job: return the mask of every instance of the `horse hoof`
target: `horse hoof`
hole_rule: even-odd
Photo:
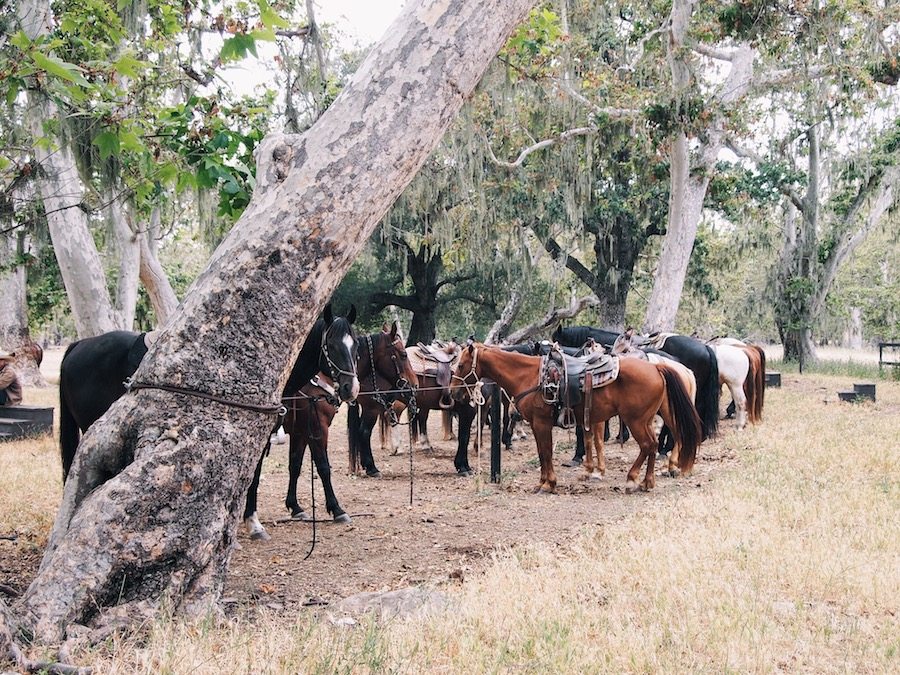
[[[637,489],[637,484],[633,481],[627,481],[625,485],[625,490],[626,494],[630,494],[634,493]]]
[[[457,469],[458,476],[463,477],[468,477],[472,476],[474,472],[470,469]]]
[[[373,470],[375,471],[366,470],[366,475],[371,478],[381,478],[382,476],[381,472],[378,470]]]
[[[589,474],[589,479],[592,480],[596,480],[598,481],[603,480],[604,476],[602,473],[595,471]]]
[[[271,536],[264,530],[253,532],[250,536],[251,540],[263,541],[267,541],[271,539]]]
[[[339,523],[351,523],[351,519],[349,515],[343,512],[342,514],[334,517],[334,522]]]
[[[580,467],[584,459],[580,457],[574,457],[570,460],[564,461],[561,466],[568,467]]]
[[[677,470],[673,469],[672,469],[663,473],[663,475],[672,478],[677,478],[679,474]]]
[[[304,510],[300,509],[301,510],[292,510],[290,517],[295,520],[304,520],[307,518],[306,514]]]

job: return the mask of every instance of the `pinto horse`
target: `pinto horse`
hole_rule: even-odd
[[[738,429],[743,429],[747,422],[756,423],[761,422],[765,388],[765,354],[762,348],[731,338],[720,338],[711,339],[708,344],[716,354],[719,364],[720,382],[727,386],[732,396],[732,404],[735,408],[736,420]]]
[[[693,466],[700,435],[699,419],[675,371],[665,364],[652,365],[637,359],[620,360],[618,377],[603,387],[593,390],[589,418],[596,438],[597,430],[611,417],[618,414],[631,430],[640,447],[640,453],[627,474],[626,493],[638,489],[639,472],[646,459],[647,469],[639,488],[650,491],[655,485],[654,464],[656,455],[657,440],[652,427],[652,420],[658,411],[669,426],[680,448],[679,466],[684,474],[689,472]],[[552,433],[556,412],[553,405],[544,401],[541,378],[542,358],[491,348],[479,343],[471,343],[463,350],[456,372],[457,381],[462,383],[467,394],[471,396],[480,378],[487,378],[495,382],[513,396],[520,414],[530,423],[536,442],[541,469],[541,479],[536,491],[555,492],[557,482],[552,462]],[[584,419],[584,402],[575,407],[576,419],[582,424]]]
[[[64,483],[68,476],[80,437],[126,391],[124,381],[133,375],[147,351],[154,334],[140,334],[127,331],[114,331],[102,335],[77,341],[67,348],[60,367],[60,445]],[[338,380],[339,397],[343,400],[353,400],[359,387],[355,372],[356,357],[355,340],[351,325],[355,317],[355,308],[351,308],[348,318],[333,316],[331,306],[327,305],[321,318],[316,321],[295,363],[285,389],[286,393],[296,392],[319,370],[333,374]],[[256,516],[257,493],[263,458],[268,452],[267,444],[258,464],[247,497],[244,520],[253,539],[269,537]]]
[[[360,465],[368,477],[380,477],[381,473],[375,464],[371,446],[371,435],[382,414],[391,409],[395,401],[402,400],[415,411],[415,389],[418,385],[418,378],[409,361],[405,346],[398,333],[397,323],[395,321],[389,330],[384,330],[380,333],[364,336],[360,341],[359,377],[360,391],[356,406],[350,408],[347,415],[348,431],[349,464],[351,473],[358,473]]]

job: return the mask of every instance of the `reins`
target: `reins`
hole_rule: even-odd
[[[248,410],[265,414],[276,414],[280,417],[285,416],[286,408],[282,403],[265,405],[242,402],[229,399],[203,391],[171,385],[149,383],[137,381],[130,377],[123,382],[127,393],[143,389],[148,390],[154,389],[208,400],[231,407]]]

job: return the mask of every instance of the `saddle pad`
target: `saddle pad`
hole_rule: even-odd
[[[608,356],[608,361],[604,360],[595,364],[590,364],[585,368],[585,373],[591,373],[592,379],[592,389],[597,389],[608,385],[617,379],[619,372],[620,361],[619,357],[613,356]],[[583,389],[584,376],[582,376],[581,383]]]
[[[668,338],[678,334],[667,332],[659,332],[657,333],[653,333],[647,336],[646,343],[642,344],[643,347],[651,347],[655,349],[662,350],[663,346]]]

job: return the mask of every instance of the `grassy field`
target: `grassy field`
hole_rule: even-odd
[[[117,638],[76,658],[104,673],[486,673],[707,672],[900,673],[900,514],[900,383],[879,381],[877,403],[839,404],[834,392],[853,383],[848,376],[792,375],[785,377],[784,388],[768,391],[764,424],[724,438],[740,458],[736,469],[724,470],[712,486],[669,498],[636,499],[634,514],[602,529],[589,529],[565,548],[535,544],[498,553],[485,575],[468,577],[462,586],[443,589],[452,599],[447,609],[383,624],[370,619],[351,627],[336,626],[315,613],[289,617],[260,614],[223,623],[160,620],[139,637]],[[48,531],[58,495],[59,469],[52,443],[20,443],[0,447],[0,531],[23,530],[39,544]]]

